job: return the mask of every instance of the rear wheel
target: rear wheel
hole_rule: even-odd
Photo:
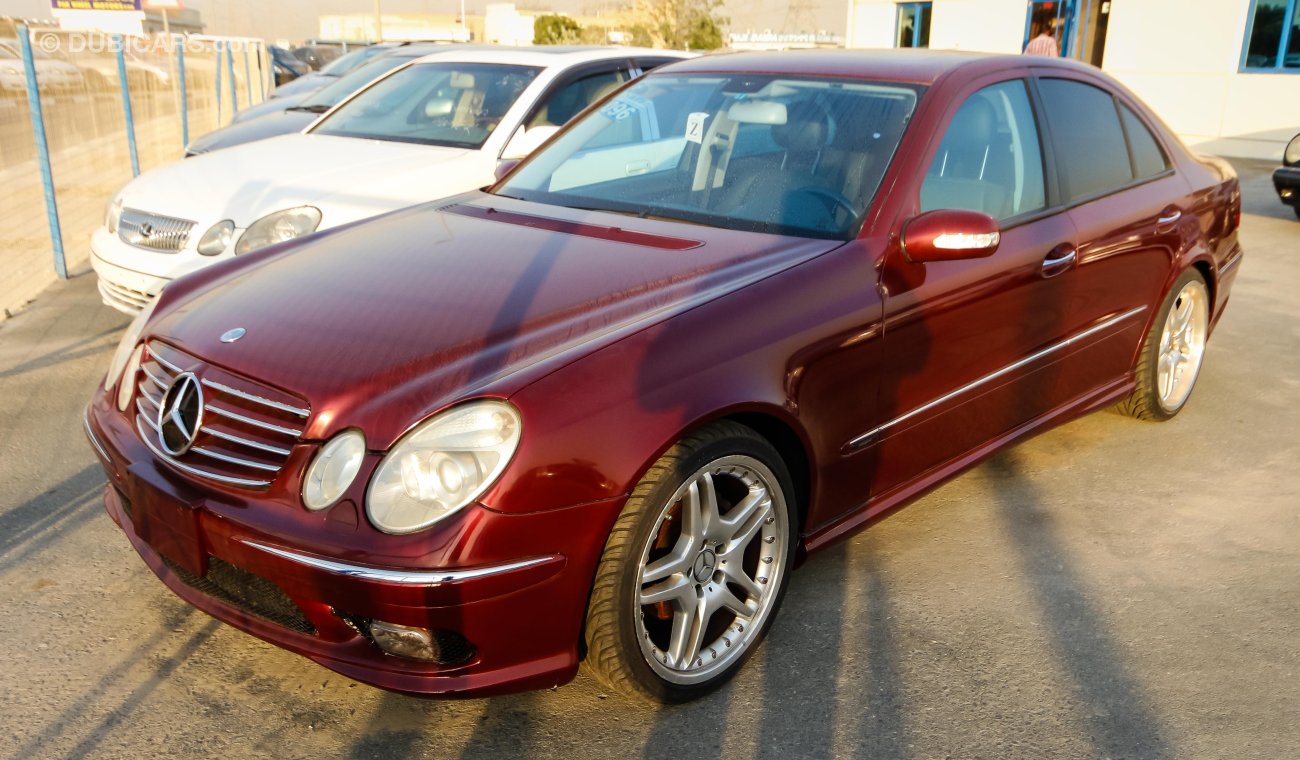
[[[598,568],[586,625],[587,665],[601,680],[620,692],[665,702],[682,702],[710,692],[729,679],[758,646],[779,606],[793,558],[795,528],[789,474],[775,449],[756,432],[737,423],[715,424],[680,441],[655,464],[637,486],[614,527]]]
[[[1181,410],[1190,396],[1202,365],[1209,327],[1210,305],[1209,294],[1204,280],[1197,270],[1189,269],[1177,281],[1166,299],[1143,344],[1136,374],[1137,385],[1130,397],[1118,406],[1121,411],[1137,418],[1161,421],[1171,418]]]

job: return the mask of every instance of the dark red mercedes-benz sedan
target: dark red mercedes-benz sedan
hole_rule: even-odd
[[[1064,61],[957,54],[838,52],[713,55],[660,68],[599,103],[495,186],[268,248],[174,282],[129,329],[86,416],[86,430],[109,476],[105,507],[146,562],[173,592],[215,617],[361,681],[413,694],[479,695],[550,686],[570,680],[581,662],[618,690],[673,702],[717,688],[753,653],[774,618],[796,562],[1016,440],[1106,405],[1152,421],[1170,418],[1187,402],[1240,261],[1238,180],[1225,162],[1195,156],[1132,94],[1096,69]]]

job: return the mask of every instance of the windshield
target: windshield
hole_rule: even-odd
[[[328,116],[311,131],[318,134],[469,148],[479,148],[496,127],[501,118],[539,72],[540,68],[489,63],[461,63],[440,62],[413,65],[398,71],[369,87]]]
[[[843,239],[856,230],[917,102],[919,88],[890,84],[749,74],[700,76],[652,75],[642,79],[571,127],[521,167],[496,191],[503,195],[564,206],[680,220],[733,229]]]
[[[325,110],[336,105],[350,95],[387,72],[412,60],[409,56],[386,55],[366,62],[309,96],[297,108],[304,110]]]

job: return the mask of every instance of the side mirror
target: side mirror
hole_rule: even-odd
[[[1297,134],[1288,144],[1283,155],[1283,164],[1288,167],[1300,165],[1300,134]]]
[[[521,159],[530,154],[559,130],[558,126],[540,125],[529,128],[521,127],[513,136],[506,146],[501,155],[501,159]]]
[[[910,220],[904,225],[902,237],[903,252],[908,260],[915,263],[972,259],[991,256],[998,248],[1000,241],[1000,234],[997,221],[987,214],[970,210],[942,209],[925,213]]]

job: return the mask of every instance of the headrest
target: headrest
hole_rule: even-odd
[[[827,145],[829,132],[829,117],[824,108],[811,100],[804,100],[789,104],[786,108],[786,119],[784,124],[774,125],[771,132],[772,139],[787,151],[794,152],[812,152],[819,151]]]

